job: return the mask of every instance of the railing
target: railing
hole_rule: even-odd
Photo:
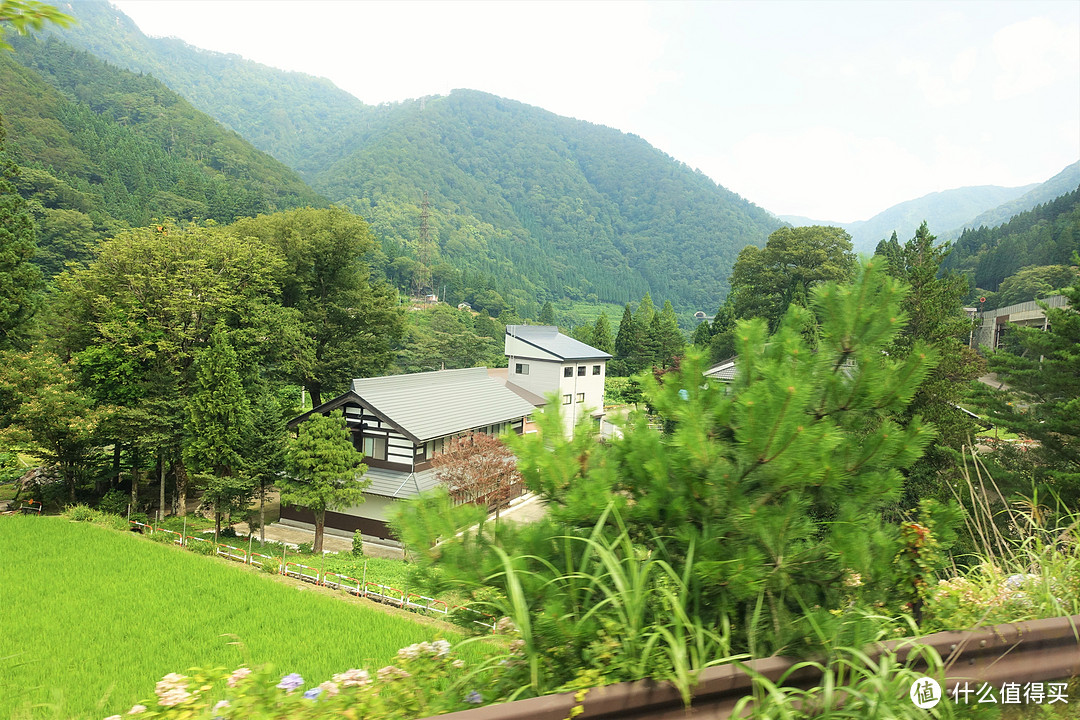
[[[342,591],[355,596],[405,609],[449,616],[451,612],[461,612],[470,618],[470,622],[494,631],[495,617],[463,606],[450,607],[445,601],[415,593],[399,590],[391,586],[367,580],[367,564],[365,560],[363,579],[357,579],[341,573],[328,572],[293,561],[286,560],[284,551],[281,558],[272,557],[222,543],[214,543],[208,539],[161,528],[134,520],[128,520],[132,527],[145,534],[166,533],[175,537],[171,542],[189,548],[193,542],[213,545],[215,555],[243,563],[263,567],[268,562],[277,566],[277,574],[285,575],[301,581]]]

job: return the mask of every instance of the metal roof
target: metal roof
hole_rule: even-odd
[[[560,333],[556,326],[508,325],[506,329],[506,334],[550,353],[563,360],[604,359],[611,359],[611,355],[603,351]]]
[[[363,478],[372,480],[365,492],[375,495],[396,498],[411,497],[436,487],[439,483],[435,470],[431,469],[417,472],[405,472],[387,469],[369,467]]]
[[[352,381],[352,391],[376,411],[419,441],[442,437],[470,429],[521,418],[534,412],[535,407],[495,379],[489,377],[485,367],[358,379]]]

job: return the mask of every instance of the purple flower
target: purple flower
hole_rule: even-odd
[[[478,692],[474,690],[469,693],[464,699],[466,703],[479,705],[484,702],[482,695]]]
[[[308,699],[313,700],[317,699],[323,691],[321,687],[316,687],[309,690],[304,693],[304,698]]]
[[[305,683],[301,675],[297,673],[292,673],[283,677],[280,683],[276,687],[290,692],[300,687]]]

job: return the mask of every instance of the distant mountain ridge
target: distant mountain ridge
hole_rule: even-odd
[[[715,309],[727,292],[727,276],[739,250],[747,244],[761,245],[781,223],[768,213],[652,147],[642,139],[476,91],[455,91],[449,96],[369,107],[324,80],[277,70],[230,55],[199,50],[179,41],[147,38],[128,17],[103,2],[79,2],[66,7],[81,24],[56,34],[102,57],[136,71],[152,73],[191,102],[301,173],[316,189],[370,219],[387,257],[378,266],[400,285],[486,287],[495,308],[500,299],[523,310],[553,298],[624,303],[651,291],[657,301],[669,299],[682,310]],[[420,236],[426,222],[428,241]]]
[[[873,252],[878,242],[889,238],[895,230],[901,241],[913,237],[918,226],[925,220],[935,234],[958,226],[976,215],[1015,199],[1034,189],[1037,185],[1009,188],[997,186],[973,186],[931,193],[919,198],[900,203],[877,214],[867,220],[848,223],[821,222],[795,216],[781,216],[782,219],[795,225],[834,225],[842,227],[851,234],[856,252],[869,254]]]

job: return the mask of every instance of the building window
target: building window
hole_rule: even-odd
[[[387,454],[387,438],[384,436],[378,436],[364,435],[362,441],[362,451],[365,457],[380,460],[386,460]]]
[[[592,368],[592,375],[596,376],[601,374],[601,365],[594,365]]]
[[[583,393],[577,393],[577,397],[576,402],[581,403],[585,402],[585,394]]]
[[[585,376],[586,374],[586,366],[579,366],[577,369],[577,375],[580,376]]]
[[[529,365],[527,364],[517,363],[515,369],[516,374],[525,375],[529,375]]]
[[[564,396],[563,394],[563,403],[564,405],[571,404],[572,397],[573,396],[569,394],[565,394]]]
[[[564,367],[564,377],[573,377],[573,367]]]

